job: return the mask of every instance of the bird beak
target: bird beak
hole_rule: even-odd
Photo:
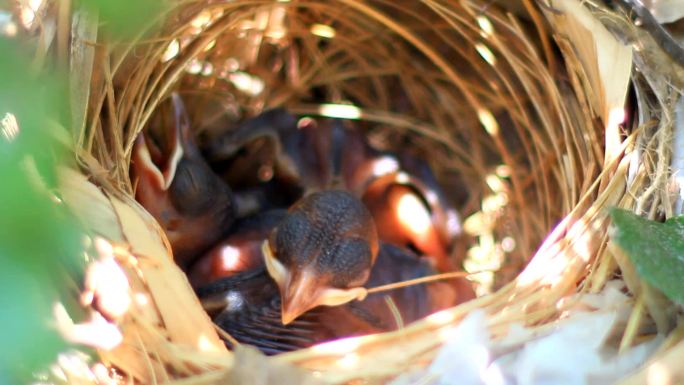
[[[134,144],[133,155],[133,166],[137,174],[141,177],[145,177],[150,184],[160,191],[167,191],[172,184],[178,165],[184,154],[183,141],[184,130],[188,129],[186,123],[180,118],[186,113],[178,96],[174,94],[173,101],[176,118],[175,126],[170,139],[170,153],[165,159],[161,167],[155,164],[150,153],[144,133],[140,133]]]
[[[287,325],[303,313],[318,305],[318,298],[319,284],[313,273],[305,270],[299,274],[291,276],[284,288],[282,295],[282,308],[281,315],[283,324]]]
[[[143,132],[136,138],[132,156],[133,160],[132,165],[135,173],[145,186],[153,186],[158,191],[163,191],[167,190],[165,177],[162,172],[153,161]]]
[[[302,314],[311,309],[318,306],[339,306],[354,300],[363,300],[367,295],[367,290],[362,287],[343,289],[332,288],[321,284],[320,280],[316,279],[314,274],[304,270],[302,274],[295,278],[286,285],[283,297],[281,315],[283,324],[286,325]]]
[[[304,268],[299,274],[290,271],[275,258],[267,240],[262,243],[262,251],[266,267],[269,274],[274,280],[279,288],[281,295],[281,320],[285,326],[305,312],[319,305],[332,306],[341,305],[356,299],[363,300],[367,294],[367,290],[362,287],[343,289],[332,288],[322,284],[320,280],[316,278],[316,274]]]
[[[316,283],[311,273],[304,271],[300,274],[295,275],[275,258],[267,240],[262,243],[262,251],[264,258],[265,265],[269,274],[276,283],[281,294],[281,317],[283,325],[287,325],[303,313],[316,306],[315,301]]]

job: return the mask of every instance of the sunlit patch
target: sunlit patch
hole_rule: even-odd
[[[496,193],[498,194],[489,195],[483,198],[482,203],[482,210],[488,213],[495,212],[506,206],[508,202],[508,195],[504,193]]]
[[[111,350],[120,344],[123,340],[123,335],[116,325],[107,321],[98,312],[93,312],[91,316],[91,320],[80,324],[75,324],[64,307],[61,303],[55,303],[53,307],[53,312],[58,330],[64,339],[75,344],[81,344],[106,350]]]
[[[485,45],[481,43],[475,43],[475,48],[480,55],[485,61],[491,65],[495,65],[496,63],[496,58],[493,52]]]
[[[100,363],[96,363],[91,369],[96,378],[96,383],[104,385],[114,385],[123,383],[123,378],[117,375],[114,371],[107,368],[104,364]]]
[[[18,27],[16,23],[12,19],[12,15],[8,12],[0,11],[0,35],[3,35],[7,37],[15,37],[18,31]]]
[[[511,176],[512,171],[510,166],[503,164],[498,166],[497,165],[495,174],[501,178],[507,178]]]
[[[398,161],[394,158],[389,156],[384,156],[378,159],[377,159],[372,162],[372,172],[373,176],[378,177],[389,174],[395,172],[399,169],[399,165]]]
[[[212,63],[210,62],[205,62],[202,68],[201,73],[202,76],[208,76],[212,75],[214,71],[214,67]]]
[[[407,173],[403,172],[398,172],[395,178],[395,181],[400,184],[409,184],[410,182],[410,177]]]
[[[612,128],[616,127],[624,122],[626,118],[626,113],[625,109],[621,108],[614,108],[609,111],[608,119],[607,128]]]
[[[286,26],[285,21],[287,14],[287,8],[283,6],[277,6],[272,8],[264,15],[267,19],[267,28],[265,29],[264,36],[276,42],[282,39],[286,36],[288,31]]]
[[[347,369],[352,369],[356,367],[357,367],[360,362],[360,358],[358,354],[354,353],[349,353],[337,361],[337,365],[342,368]]]
[[[449,236],[454,236],[459,235],[462,231],[460,217],[457,211],[453,209],[448,209],[446,212],[446,229]]]
[[[161,62],[166,62],[176,57],[178,54],[180,50],[180,43],[178,39],[173,39],[168,45],[161,57]]]
[[[51,200],[52,201],[57,204],[62,204],[64,203],[62,199],[58,196],[50,192],[49,197]]]
[[[494,136],[498,135],[499,131],[499,126],[496,120],[489,110],[483,109],[479,109],[477,112],[479,120],[484,127],[488,134]]]
[[[400,222],[414,233],[419,234],[425,234],[429,229],[431,225],[431,219],[429,213],[423,203],[413,193],[404,193],[399,199],[397,206],[397,215]]]
[[[487,37],[493,34],[493,26],[489,19],[485,16],[484,15],[480,15],[475,18],[480,28],[482,33],[480,34],[484,37]]]
[[[473,236],[485,233],[490,231],[491,227],[489,222],[486,217],[484,213],[480,211],[473,214],[468,217],[465,221],[463,226],[466,233]]]
[[[622,142],[619,125],[623,123],[626,117],[626,111],[621,107],[616,107],[609,110],[606,118],[605,137],[606,158],[611,159],[615,157],[621,152]]]
[[[337,340],[331,342],[313,346],[311,350],[316,353],[327,354],[344,354],[352,352],[359,348],[361,344],[360,339],[356,338],[349,338],[347,339]]]
[[[210,338],[203,334],[200,334],[197,340],[197,348],[201,351],[206,352],[219,351],[222,350],[213,343],[212,342]]]
[[[312,34],[321,37],[330,39],[335,37],[336,33],[335,29],[327,25],[321,24],[313,24],[310,30]]]
[[[63,369],[63,368],[56,364],[50,366],[50,373],[51,375],[65,383],[67,383],[67,377]],[[47,383],[47,378],[43,378],[45,379],[41,379]]]
[[[19,133],[19,128],[18,123],[14,114],[10,113],[6,113],[2,120],[0,122],[0,134],[6,141],[11,142],[16,139]]]
[[[568,242],[547,244],[549,241],[545,242],[540,248],[540,252],[533,258],[531,262],[518,277],[518,283],[523,286],[528,286],[533,284],[552,285],[556,284],[567,274],[567,270],[579,263],[586,263],[591,255],[592,251],[592,232],[586,230],[586,221],[579,220],[571,225],[567,232],[566,238]],[[563,222],[553,230],[551,234],[561,231],[567,227],[567,223]]]
[[[27,29],[31,28],[41,7],[43,3],[43,0],[29,0],[23,2],[20,6],[20,20],[23,26]]]
[[[361,118],[362,114],[361,109],[357,107],[352,105],[338,104],[322,104],[319,108],[319,114],[323,116],[331,118],[348,119],[357,119]]]
[[[194,17],[190,24],[195,30],[197,32],[208,26],[212,19],[212,13],[207,10],[203,10]]]
[[[227,78],[237,89],[248,94],[252,96],[256,96],[263,92],[265,85],[264,81],[258,77],[254,76],[242,71],[237,71],[232,73],[228,74]]]
[[[78,382],[78,383],[95,381],[96,377],[87,364],[88,357],[81,353],[76,351],[61,352],[57,357],[57,361],[59,369],[52,372],[62,372],[58,377],[64,377],[69,379],[68,383]],[[69,373],[67,377],[65,371]],[[81,381],[73,381],[77,379]]]
[[[505,186],[501,179],[497,176],[493,174],[490,174],[486,176],[485,180],[490,189],[494,192],[500,192],[505,191]]]
[[[135,303],[140,306],[147,306],[150,302],[148,296],[144,293],[135,293],[133,296]]]
[[[208,52],[212,50],[215,47],[216,43],[216,39],[212,40],[204,47],[204,52]]]
[[[648,367],[647,378],[647,385],[669,385],[673,384],[673,377],[670,369],[666,366],[662,364],[656,362]]]
[[[456,320],[456,314],[452,311],[447,309],[433,314],[427,317],[426,316],[426,321],[431,324],[438,325],[443,325],[452,322]]]
[[[202,70],[203,66],[202,62],[196,59],[194,59],[187,65],[186,72],[187,72],[191,74],[199,74]]]
[[[116,261],[113,255],[113,247],[106,241],[99,237],[95,241],[95,245],[101,257],[89,265],[86,271],[85,284],[85,289],[81,297],[82,304],[87,306],[92,304],[95,299],[97,299],[97,309],[109,316],[115,318],[120,317],[127,312],[132,301],[129,290],[130,286],[126,275]]]
[[[243,308],[245,302],[244,298],[240,292],[236,291],[228,291],[225,296],[227,306],[225,307],[230,311],[238,311]]]
[[[240,249],[233,246],[228,245],[221,248],[220,255],[220,261],[222,269],[228,271],[234,270],[238,267],[240,263],[241,255]]]
[[[460,333],[458,327],[454,326],[451,326],[440,329],[438,332],[438,336],[441,341],[444,342],[452,340],[458,337]]]
[[[227,59],[226,60],[224,64],[224,69],[229,72],[234,72],[239,70],[240,68],[240,61],[236,58],[232,57]]]
[[[436,193],[432,190],[427,190],[426,192],[425,190],[424,196],[427,201],[430,205],[436,205],[439,203],[439,199]]]
[[[515,239],[509,236],[508,237],[504,237],[501,242],[501,245],[504,252],[512,252],[515,248],[516,244]]]
[[[572,246],[571,250],[573,255],[580,258],[582,261],[587,262],[591,256],[592,250],[591,246],[593,238],[591,232],[587,230],[586,221],[580,220],[573,224],[568,231],[566,237],[572,241]],[[590,227],[597,224],[598,223],[591,223]]]

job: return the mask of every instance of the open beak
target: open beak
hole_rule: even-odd
[[[285,326],[290,323],[302,314],[318,305],[318,298],[319,284],[311,272],[303,271],[302,273],[289,278],[291,278],[284,288],[284,292],[281,293],[282,301],[282,307],[281,314],[282,322]]]
[[[188,130],[187,124],[182,118],[185,113],[182,103],[177,95],[173,94],[173,100],[175,120],[174,128],[171,133],[169,147],[170,152],[164,157],[161,166],[155,163],[148,147],[147,139],[144,133],[140,133],[135,142],[133,153],[133,166],[139,176],[147,179],[149,184],[151,184],[160,191],[167,191],[172,183],[179,163],[184,155],[183,141],[184,137],[184,131]]]

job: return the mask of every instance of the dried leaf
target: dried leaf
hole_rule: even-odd
[[[570,41],[585,76],[585,92],[595,90],[588,95],[593,110],[602,120],[607,129],[606,148],[610,159],[611,151],[618,147],[620,141],[617,126],[624,120],[625,114],[624,110],[625,100],[629,84],[632,65],[632,47],[623,44],[614,37],[592,13],[577,0],[555,0],[550,2],[551,7],[560,10],[560,14],[548,13],[557,32],[562,35]]]
[[[164,243],[155,220],[134,201],[125,202],[115,197],[109,197],[122,225],[125,236],[134,254],[138,256],[138,267],[161,316],[172,341],[206,351],[225,351],[225,346],[218,336],[209,317],[202,308],[185,275],[173,261]]]
[[[63,200],[72,211],[91,232],[98,234],[111,241],[117,243],[124,243],[125,239],[120,227],[118,219],[114,212],[112,205],[100,189],[89,181],[86,176],[73,169],[65,167],[61,167],[58,171],[60,191]]]

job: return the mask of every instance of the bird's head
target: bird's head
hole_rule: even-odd
[[[320,305],[334,306],[365,297],[366,291],[363,286],[367,281],[378,251],[378,241],[376,229],[372,217],[361,201],[349,193],[338,190],[327,190],[311,194],[303,198],[291,208],[283,221],[277,226],[263,245],[264,257],[267,270],[278,286],[281,296],[283,324],[287,324],[308,310]]]

